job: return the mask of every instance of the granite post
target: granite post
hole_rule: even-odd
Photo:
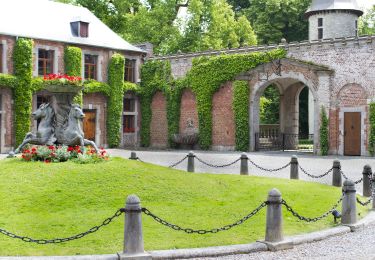
[[[299,179],[299,170],[298,159],[296,155],[293,155],[291,159],[290,170],[290,179]]]
[[[132,160],[137,160],[138,158],[136,154],[136,152],[132,151],[130,156],[129,159]]]
[[[372,186],[370,182],[370,178],[372,178],[372,170],[370,165],[365,165],[363,169],[363,196],[367,197],[371,197],[372,196],[372,192],[371,188]]]
[[[343,189],[342,189],[345,194],[342,203],[342,212],[341,223],[344,224],[355,224],[357,221],[356,200],[356,193],[355,184],[353,181],[349,180],[345,180],[344,182]]]
[[[120,254],[120,259],[141,259],[139,260],[147,259],[151,259],[151,255],[144,251],[144,246],[142,228],[142,213],[141,209],[140,200],[136,195],[131,195],[127,197],[125,208],[125,220],[124,243],[124,249],[123,254]]]
[[[333,170],[332,185],[337,187],[341,187],[342,185],[341,165],[339,160],[334,160],[333,163]]]
[[[240,174],[243,175],[249,175],[248,166],[248,158],[246,153],[242,153],[241,156],[241,157]]]
[[[266,229],[265,242],[279,242],[283,240],[283,232],[282,227],[283,223],[282,216],[282,199],[280,191],[274,188],[269,192],[268,197],[268,201],[269,203],[267,207],[266,224]]]
[[[195,172],[195,168],[194,161],[195,155],[191,150],[188,155],[187,171],[190,172]]]

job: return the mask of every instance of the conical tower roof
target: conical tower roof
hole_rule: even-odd
[[[358,14],[358,16],[362,16],[363,12],[359,7],[356,0],[312,0],[312,4],[311,4],[309,9],[307,10],[305,14],[307,17],[314,14],[315,13],[323,11],[340,10],[352,12]]]

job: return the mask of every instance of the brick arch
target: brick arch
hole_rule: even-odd
[[[234,113],[232,105],[233,97],[233,91],[232,82],[227,82],[213,95],[212,106],[212,148],[215,150],[235,150],[235,126]]]
[[[151,147],[162,148],[167,147],[168,143],[168,133],[167,110],[167,103],[166,98],[160,90],[154,94],[151,105],[152,115],[150,127],[150,143]]]
[[[354,83],[350,83],[342,87],[338,93],[338,97],[337,104],[341,107],[351,107],[366,106],[367,104],[367,96],[368,96],[366,91],[361,85]]]
[[[187,122],[192,120],[192,121],[194,128],[198,129],[200,127],[199,126],[196,97],[194,93],[193,93],[191,89],[185,89],[182,93],[181,100],[180,111],[179,132],[182,133],[186,132],[187,128]]]

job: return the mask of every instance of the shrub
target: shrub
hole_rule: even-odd
[[[328,155],[329,148],[328,135],[328,118],[324,107],[322,107],[321,110],[321,117],[320,136],[320,151],[321,155]]]

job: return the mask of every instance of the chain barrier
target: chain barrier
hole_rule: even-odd
[[[116,218],[122,215],[124,211],[124,209],[118,209],[115,214],[110,217],[106,219],[99,225],[93,227],[86,231],[73,236],[68,237],[64,238],[46,239],[35,239],[25,236],[20,236],[6,230],[0,228],[0,233],[11,238],[19,239],[25,242],[31,243],[42,244],[54,244],[66,242],[79,239],[97,231],[103,227],[108,225]]]
[[[185,157],[175,163],[170,165],[170,166],[167,167],[172,168],[173,168],[180,164],[188,158],[188,156],[185,156]]]
[[[249,158],[248,157],[248,161],[257,168],[264,171],[270,172],[274,172],[282,170],[290,166],[291,164],[290,162],[283,166],[278,168],[273,169],[267,168],[265,168],[259,165],[254,162]]]
[[[299,165],[298,165],[300,170],[305,174],[310,177],[312,178],[319,179],[317,178],[322,178],[326,176],[332,172],[333,171],[333,167],[329,169],[329,170],[324,173],[320,175],[314,175],[309,173],[303,168]]]
[[[357,198],[356,199],[357,203],[363,206],[367,206],[372,200],[372,198],[368,199],[367,201],[363,202]]]
[[[342,176],[343,176],[346,181],[348,178],[341,169],[340,167],[340,172]]]
[[[360,179],[354,182],[356,184],[358,184],[362,182],[363,180],[363,178]]]
[[[210,167],[215,168],[223,168],[228,167],[233,165],[239,161],[242,159],[240,158],[230,163],[221,165],[217,165],[211,164],[207,162],[203,161],[203,160],[196,156],[195,157],[196,159],[203,164]]]
[[[152,217],[158,223],[177,231],[182,231],[188,234],[192,234],[194,233],[202,235],[210,233],[217,233],[222,231],[226,231],[234,227],[238,226],[242,224],[247,220],[256,215],[262,208],[266,207],[267,203],[268,202],[263,202],[255,209],[252,212],[236,222],[235,223],[223,226],[223,227],[206,230],[201,229],[197,230],[189,228],[183,228],[177,225],[168,222],[150,212],[147,208],[142,208],[142,212],[148,216]]]
[[[316,222],[326,217],[334,211],[342,201],[344,197],[344,192],[338,201],[337,201],[331,209],[320,216],[318,217],[313,218],[305,217],[299,214],[290,206],[289,206],[285,200],[282,200],[281,204],[283,204],[289,212],[291,212],[293,216],[297,218],[302,221],[311,222]]]

